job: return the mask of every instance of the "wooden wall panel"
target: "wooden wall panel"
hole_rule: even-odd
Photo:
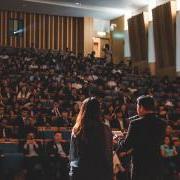
[[[84,19],[81,19],[76,22],[78,22],[77,31],[77,36],[78,34],[77,39],[77,47],[80,53],[83,53],[84,51],[84,38],[87,38],[85,37],[84,36]]]
[[[154,34],[155,44],[156,64],[158,69],[159,69],[171,66],[175,66],[175,48],[176,40],[175,35],[176,37],[175,28],[175,20],[172,15],[171,2],[164,4],[153,9],[153,18]]]
[[[147,30],[148,30],[146,26],[145,27],[144,14],[142,13],[135,16],[134,16],[128,20],[129,38],[130,42],[131,58],[134,61],[141,61],[146,60],[147,62],[148,56],[148,39]]]
[[[8,11],[0,10],[0,45],[3,46],[19,47],[22,48],[31,47],[33,43],[35,47],[39,49],[49,49],[60,50],[60,49],[64,50],[68,47],[71,51],[72,49],[76,54],[79,52],[83,53],[84,45],[84,18],[76,17],[67,17],[48,15],[22,12]],[[23,37],[17,37],[19,36],[10,37],[8,33],[9,25],[9,18],[19,19],[24,21],[24,28],[25,26]]]
[[[110,21],[110,24],[115,24],[118,26],[113,30],[115,31],[111,31],[110,35],[110,39],[112,51],[112,58],[114,63],[119,63],[123,58],[124,60],[124,38],[116,38],[115,35],[117,34],[121,34],[119,33],[123,34],[124,32],[124,16],[120,16],[122,17],[119,17]],[[102,54],[101,55],[102,57]]]

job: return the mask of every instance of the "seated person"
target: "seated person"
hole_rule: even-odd
[[[176,159],[176,164],[177,170],[179,174],[180,177],[180,155],[179,157],[180,153],[180,139],[178,138],[177,137],[174,141],[174,144],[176,148],[176,150],[178,154],[177,158]]]
[[[19,91],[17,96],[17,100],[20,100],[29,99],[29,98],[31,94],[31,93],[27,88],[25,85],[24,87],[22,87],[21,91]]]
[[[167,136],[171,138],[172,138],[173,134],[172,136],[173,130],[173,129],[169,124],[166,128],[166,136]]]
[[[123,114],[121,110],[122,109],[117,109],[116,108],[115,113],[111,122],[111,126],[112,128],[116,128],[122,131],[126,129],[127,129],[127,123],[124,117],[123,118]]]
[[[67,167],[68,163],[68,157],[64,151],[62,143],[62,137],[61,133],[57,132],[54,137],[54,138],[53,142],[50,142],[47,146],[47,150],[48,156],[50,159],[50,167],[47,169],[51,169],[50,172],[51,173],[57,177],[55,178],[59,177],[58,178],[62,177],[63,179],[63,180],[68,178],[68,171]]]
[[[57,117],[61,117],[60,107],[59,107],[58,103],[55,102],[53,106],[52,112],[54,116],[55,115]]]
[[[26,157],[37,157],[39,152],[39,146],[37,142],[36,142],[34,138],[34,134],[33,133],[29,133],[27,136],[27,139],[25,144],[24,145],[24,152]]]
[[[2,121],[1,119],[0,126],[0,138],[12,138],[13,136],[13,130],[11,129],[13,129],[11,125],[9,124],[8,120],[4,119]]]
[[[25,128],[27,134],[32,133],[36,136],[37,134],[37,130],[35,126],[36,121],[35,117],[29,117],[29,123]]]
[[[51,123],[52,126],[63,127],[71,127],[72,126],[72,122],[70,118],[69,117],[69,113],[65,110],[62,111],[62,116],[60,117],[54,117],[54,119]]]
[[[171,138],[172,137],[166,136],[164,140],[164,144],[162,145],[161,146],[161,155],[163,158],[163,160],[166,172],[164,172],[169,174],[167,175],[171,175],[176,172],[177,167],[176,166],[176,158],[178,154]]]
[[[36,167],[39,163],[39,156],[40,150],[40,146],[36,141],[34,138],[34,134],[33,133],[29,133],[27,136],[27,139],[24,145],[23,150],[24,148],[25,162],[25,167],[27,171],[27,176],[29,179],[33,179],[34,175],[34,171]]]

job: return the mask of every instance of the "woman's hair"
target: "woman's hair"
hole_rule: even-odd
[[[81,106],[80,111],[77,117],[76,122],[73,128],[73,134],[78,135],[79,133],[83,133],[83,135],[85,131],[91,128],[95,127],[99,124],[100,120],[100,105],[98,101],[95,97],[91,97],[84,100]]]

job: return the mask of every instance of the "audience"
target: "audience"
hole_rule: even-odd
[[[162,77],[151,76],[148,71],[142,72],[127,63],[122,61],[118,64],[113,64],[110,60],[107,62],[102,59],[96,59],[94,52],[87,57],[83,57],[80,53],[77,57],[67,48],[65,52],[61,51],[57,52],[41,50],[29,49],[15,49],[15,53],[10,53],[5,49],[0,50],[0,138],[17,138],[22,140],[28,137],[24,146],[24,150],[26,159],[26,164],[30,164],[28,159],[36,159],[39,155],[39,145],[32,137],[32,133],[36,138],[40,138],[38,131],[39,127],[64,127],[68,128],[74,125],[81,103],[87,97],[96,95],[100,103],[101,109],[101,119],[109,126],[114,129],[126,132],[130,120],[127,118],[136,114],[136,98],[143,94],[149,94],[155,97],[157,108],[157,114],[168,123],[165,141],[161,148],[162,155],[169,167],[174,172],[174,165],[180,162],[178,159],[179,153],[179,142],[180,118],[180,78],[171,79],[167,77]],[[58,133],[54,137],[54,142],[47,145],[46,152],[53,163],[53,156],[59,156],[58,161],[67,167],[68,158],[61,145],[62,135]],[[111,58],[111,51],[108,46],[104,50],[107,59]],[[172,158],[166,155],[167,151],[171,153],[173,148]],[[126,162],[126,158],[120,152],[120,157]],[[57,177],[62,176],[56,173]],[[172,168],[169,164],[174,164]],[[177,167],[175,170],[179,172]],[[63,172],[67,171],[64,168]],[[173,140],[175,144],[172,144]]]

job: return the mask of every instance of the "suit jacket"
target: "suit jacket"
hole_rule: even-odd
[[[46,149],[47,154],[50,155],[59,156],[58,153],[58,148],[57,144],[53,141],[53,142],[48,143]],[[65,153],[66,153],[66,149],[65,144],[61,143],[62,148]]]
[[[160,119],[154,114],[148,114],[143,117],[141,117],[135,120],[131,121],[128,131],[128,133],[124,141],[120,141],[119,146],[119,148],[126,151],[131,149],[133,150],[132,157],[132,179],[135,180],[159,180],[159,179],[161,172],[161,163],[160,146],[163,142],[163,141],[165,134],[166,123]]]
[[[26,124],[24,122],[22,117],[20,116],[19,116],[16,121],[16,126],[18,126],[18,138],[26,138],[27,133],[26,130]]]

